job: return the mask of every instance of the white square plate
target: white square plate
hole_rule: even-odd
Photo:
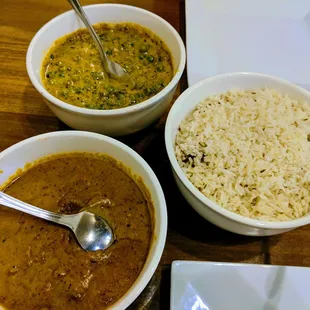
[[[310,268],[302,267],[259,265],[205,262],[177,261],[172,263],[171,282],[171,310],[298,310],[310,310]]]
[[[302,86],[310,90],[310,0],[186,0],[186,15],[187,67],[188,81],[191,85],[207,77],[227,72],[245,71],[254,72],[259,72],[280,77]]]

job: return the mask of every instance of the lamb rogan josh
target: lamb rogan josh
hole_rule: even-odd
[[[69,153],[46,158],[36,163],[7,186],[5,192],[21,200],[50,211],[70,214],[85,210],[102,216],[112,226],[116,236],[116,242],[106,251],[86,252],[80,247],[71,231],[65,228],[21,212],[0,206],[0,306],[8,310],[31,309],[105,309],[114,303],[126,293],[135,281],[143,267],[147,258],[153,235],[153,206],[147,190],[143,185],[141,180],[135,180],[126,169],[113,159],[104,155],[95,155],[87,153]]]
[[[105,52],[111,60],[120,64],[130,75],[135,83],[135,87],[130,83],[111,78],[105,73],[97,48],[93,40],[86,29],[81,29],[56,40],[48,52],[42,64],[41,78],[44,86],[50,94],[67,103],[80,107],[103,110],[121,108],[133,105],[146,100],[161,91],[171,80],[174,74],[171,54],[165,43],[156,35],[148,29],[133,23],[120,23],[116,24],[102,23],[94,26],[97,33],[104,44]]]

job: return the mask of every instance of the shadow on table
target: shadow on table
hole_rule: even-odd
[[[161,309],[159,304],[160,288],[162,273],[162,268],[163,267],[159,266],[150,281],[146,287],[136,300],[135,299],[134,303],[127,308],[129,310],[153,310]]]

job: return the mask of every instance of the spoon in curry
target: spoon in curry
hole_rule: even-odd
[[[110,60],[105,52],[101,41],[90,22],[89,22],[88,18],[78,0],[68,0],[72,7],[80,18],[88,30],[95,43],[97,47],[103,64],[105,69],[110,76],[114,78],[121,78],[129,80],[134,87],[135,84],[132,79],[128,73],[122,66],[117,63]]]
[[[29,214],[49,221],[69,227],[74,233],[79,243],[84,250],[88,251],[105,250],[113,244],[114,240],[114,235],[112,229],[104,219],[90,212],[82,212],[70,215],[65,215],[44,210],[21,201],[0,191],[0,204]]]

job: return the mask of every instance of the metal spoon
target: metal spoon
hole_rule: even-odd
[[[44,210],[21,201],[0,191],[0,204],[29,214],[49,221],[69,227],[74,233],[79,243],[84,250],[89,251],[103,250],[111,246],[114,241],[114,235],[112,229],[104,219],[90,212],[82,212],[70,215],[65,215]]]
[[[92,37],[96,44],[100,54],[101,59],[103,63],[105,69],[110,76],[114,78],[125,78],[129,80],[134,86],[134,83],[132,79],[126,70],[117,63],[110,60],[106,54],[103,47],[102,43],[88,19],[83,9],[78,0],[68,0],[72,7],[85,25]]]

